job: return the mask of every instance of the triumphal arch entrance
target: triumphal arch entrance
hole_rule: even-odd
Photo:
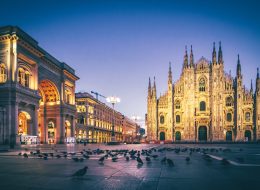
[[[35,40],[18,27],[7,26],[0,28],[0,144],[8,144],[13,145],[22,143],[26,144],[37,143],[62,143],[66,142],[66,138],[74,136],[75,118],[76,109],[75,106],[75,81],[79,79],[72,68],[65,63],[59,61],[41,48]]]

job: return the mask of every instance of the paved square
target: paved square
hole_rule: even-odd
[[[25,146],[18,150],[5,152],[0,152],[0,189],[42,189],[46,190],[71,189],[127,189],[145,189],[150,190],[157,189],[161,190],[170,189],[249,189],[260,189],[260,146],[256,144],[204,144],[194,145],[182,144],[158,145],[154,144],[146,145],[127,145],[109,146],[94,144],[85,146],[81,145],[51,145]],[[131,158],[128,162],[123,154],[118,154],[116,163],[112,161],[111,156],[104,160],[102,165],[98,160],[107,153],[98,153],[88,154],[90,159],[85,159],[81,152],[83,149],[91,151],[99,149],[102,150],[141,150],[148,150],[154,148],[149,155],[158,155],[158,159],[151,156],[151,163],[145,160],[145,152],[139,156],[145,164],[139,165],[136,160]],[[89,166],[86,175],[79,177],[72,177],[72,174],[85,166]],[[164,156],[174,161],[174,166],[170,167],[168,163],[162,163],[161,161]],[[84,158],[84,161],[74,161],[73,158]],[[35,150],[40,150],[42,156],[39,157]],[[27,153],[29,158],[17,155]],[[48,153],[48,158],[44,159],[44,153]],[[64,152],[67,151],[67,157],[64,157]],[[188,156],[191,161],[185,161]],[[54,153],[52,158],[49,153]],[[82,151],[85,156],[87,152]],[[224,157],[228,162],[223,161]],[[56,157],[61,154],[61,158]],[[113,151],[112,154],[117,154]]]

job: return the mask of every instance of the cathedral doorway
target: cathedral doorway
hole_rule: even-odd
[[[246,130],[245,133],[245,140],[247,141],[251,141],[251,131],[250,130]]]
[[[175,134],[175,139],[176,141],[180,141],[181,139],[181,132],[177,131]]]
[[[161,141],[165,140],[165,132],[160,132],[160,139]]]
[[[207,141],[207,127],[205,126],[200,126],[199,129],[198,134],[199,132],[198,136],[198,140],[201,141]]]
[[[232,131],[227,131],[226,134],[226,141],[232,141]]]

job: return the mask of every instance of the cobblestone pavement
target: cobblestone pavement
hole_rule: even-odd
[[[190,189],[204,189],[208,190],[215,189],[260,189],[260,144],[204,144],[190,145],[186,144],[160,145],[153,144],[109,146],[94,144],[85,146],[81,145],[51,145],[23,146],[19,149],[0,152],[0,190],[14,189],[18,190],[29,189],[47,190],[70,189],[92,189],[96,190],[101,189],[145,189],[150,190],[157,189],[161,190],[170,189]],[[150,163],[146,162],[144,154],[140,156],[144,163],[144,165],[138,165],[136,160],[132,159],[126,161],[124,155],[118,155],[118,160],[114,163],[110,157],[104,161],[104,164],[99,164],[98,159],[105,154],[94,154],[90,155],[89,159],[85,159],[81,162],[75,162],[72,158],[81,158],[82,154],[80,153],[83,149],[88,150],[105,149],[114,150],[119,149],[138,150],[155,148],[158,150],[152,152],[152,155],[158,155],[158,158],[152,158]],[[88,165],[87,173],[82,177],[72,177],[72,173]],[[30,153],[39,150],[43,153],[53,153],[53,157],[49,156],[46,160]],[[167,164],[162,164],[161,160],[165,156],[173,160],[175,166],[171,167]],[[57,158],[56,155],[63,155],[62,151],[70,152],[66,158]],[[28,153],[28,158],[18,155],[19,153],[23,154]],[[190,162],[186,161],[186,157],[190,157]],[[180,152],[174,151],[180,147]],[[190,154],[192,147],[194,151]],[[221,159],[225,158],[226,162]],[[163,151],[158,152],[159,149]]]

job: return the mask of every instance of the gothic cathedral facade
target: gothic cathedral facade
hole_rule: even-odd
[[[147,102],[147,114],[146,118],[147,132],[147,137],[148,141],[160,140],[173,141],[210,141],[255,141],[260,140],[260,85],[259,72],[257,68],[256,84],[255,93],[253,90],[253,85],[251,80],[251,89],[247,90],[243,84],[243,76],[241,72],[241,66],[238,54],[236,77],[233,78],[230,73],[228,75],[224,70],[224,64],[221,46],[220,43],[217,55],[214,42],[211,62],[203,57],[196,63],[194,63],[193,53],[191,48],[190,56],[188,60],[187,47],[185,52],[182,72],[180,78],[174,83],[172,83],[172,76],[171,65],[169,66],[168,79],[168,90],[161,96],[157,98],[155,77],[153,87],[149,78]]]

